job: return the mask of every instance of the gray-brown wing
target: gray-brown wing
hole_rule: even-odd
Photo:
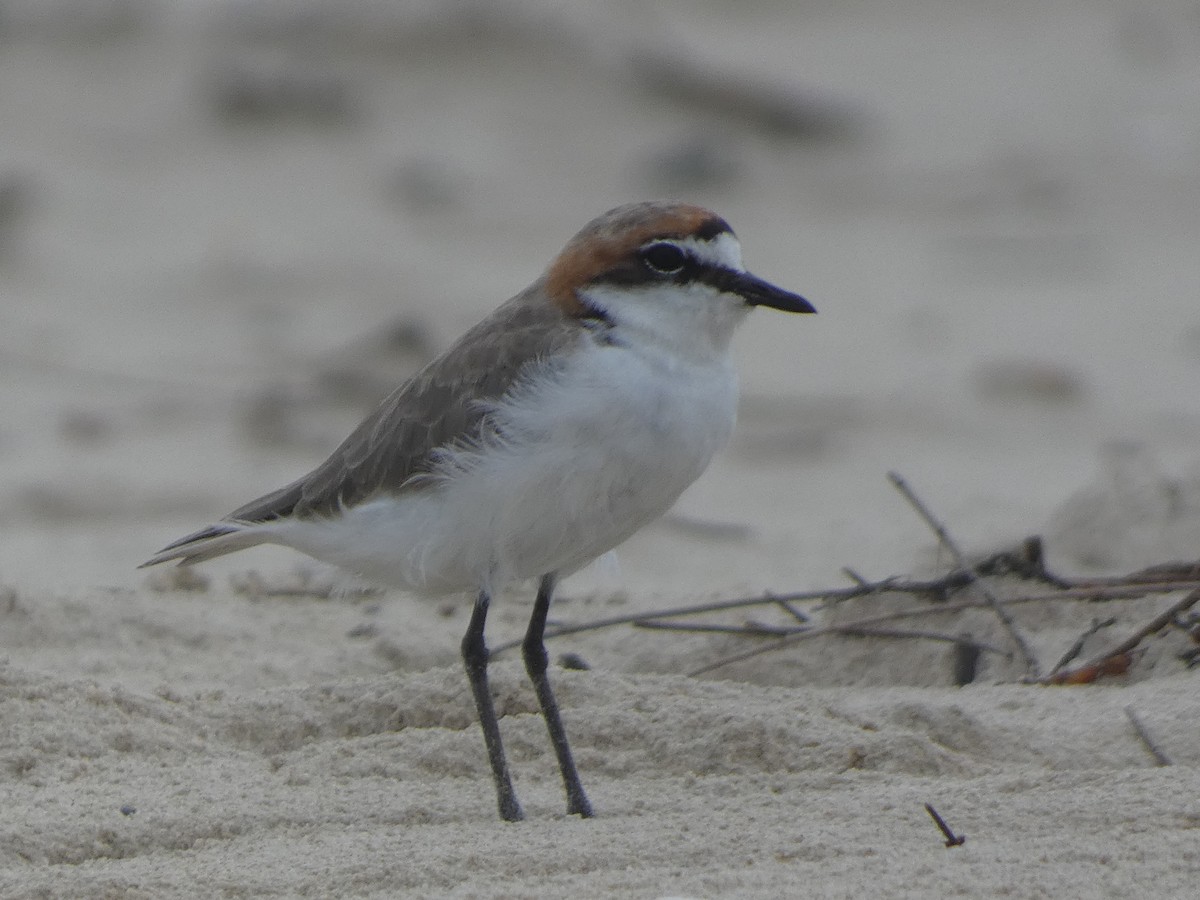
[[[249,503],[230,514],[228,520],[258,522],[285,516],[311,517],[335,514],[339,508],[352,506],[381,493],[398,491],[411,477],[429,471],[435,449],[477,436],[486,411],[479,402],[501,398],[528,367],[561,350],[568,349],[580,339],[580,324],[535,295],[540,282],[503,305],[466,333],[460,340],[392,394],[314,471],[289,485]]]

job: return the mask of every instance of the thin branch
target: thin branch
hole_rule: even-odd
[[[855,570],[848,566],[844,566],[841,570],[844,575],[861,587],[867,586],[869,582]]]
[[[732,625],[665,621],[656,619],[636,620],[632,624],[636,627],[648,629],[699,633],[732,634],[744,636],[762,636],[777,637],[799,633],[805,629],[798,627],[783,627],[771,626],[760,623],[748,623],[744,625]]]
[[[1011,655],[1000,648],[971,639],[930,630],[877,628],[854,623],[828,625],[819,629],[822,635],[872,638],[919,639],[938,641],[969,646],[981,652],[988,652],[1003,656]],[[741,626],[701,623],[687,623],[656,620],[640,620],[633,623],[635,627],[651,629],[698,633],[733,634],[744,636],[758,636],[777,637],[803,634],[812,629],[796,627],[785,627],[771,626],[760,623],[751,623]]]
[[[817,627],[791,634],[766,644],[718,660],[688,672],[692,676],[700,675],[731,664],[783,649],[801,641],[829,634],[843,633],[846,629],[861,628],[905,618],[956,612],[971,609],[990,608],[985,601],[959,601],[961,602],[931,604],[865,618],[855,622]],[[1053,595],[1038,595],[1028,597],[1012,598],[998,602],[1006,606],[1054,599]]]
[[[902,595],[944,597],[968,581],[961,570],[955,570],[940,578],[929,580],[911,580],[892,577],[874,582],[864,582],[855,586],[777,594],[768,592],[760,595],[616,616],[575,625],[556,625],[548,628],[545,637],[552,638],[656,619],[689,616],[770,604],[781,605],[794,602],[845,600],[876,594],[893,593]],[[1071,581],[1072,586],[1052,593],[1030,595],[1001,601],[1002,607],[1013,603],[1050,602],[1072,599],[1097,602],[1140,598],[1151,594],[1200,589],[1200,580],[1195,575],[1200,569],[1198,564],[1170,564],[1120,577]],[[864,620],[866,624],[928,613],[952,612],[990,605],[985,603],[969,602],[944,602]],[[773,645],[755,648],[746,654],[719,661],[699,671],[705,671],[779,648]],[[491,649],[495,657],[522,644],[519,638],[498,644]]]
[[[1143,724],[1133,710],[1132,706],[1125,706],[1124,711],[1139,738],[1154,758],[1158,766],[1172,766],[1172,761],[1161,749],[1151,737]]]
[[[888,473],[888,478],[926,522],[942,544],[952,554],[959,569],[966,572],[1002,623],[1024,659],[1027,675],[1031,679],[1038,678],[1039,666],[1036,657],[1016,626],[1015,622],[1005,610],[998,599],[982,579],[978,577],[945,527],[931,512],[898,473],[893,471]]]
[[[977,641],[971,638],[927,630],[916,629],[912,630],[846,626],[840,626],[840,633],[847,636],[874,637],[906,639],[920,639],[951,643],[960,646],[968,647],[980,652],[987,652],[1012,658],[1009,652],[989,644]]]
[[[1072,586],[1106,586],[1116,584],[1144,584],[1149,585],[1196,580],[1200,580],[1200,562],[1171,562],[1152,566],[1121,576],[1079,579],[1071,580]]]
[[[760,605],[835,599],[851,599],[876,593],[895,590],[903,593],[920,594],[938,593],[942,581],[898,581],[890,580],[855,587],[824,589],[778,594],[767,592],[760,595],[616,616],[575,625],[558,625],[548,627],[545,634],[546,639],[622,625],[632,624],[651,619],[661,619],[724,611]],[[524,638],[519,638],[497,644],[490,649],[493,656],[520,646]],[[1195,584],[1200,588],[1200,580]]]
[[[792,602],[782,599],[777,598],[775,602],[795,620],[802,623],[808,623],[812,620],[806,613],[795,606]]]
[[[643,620],[668,618],[729,610],[776,602],[780,599],[791,600],[812,600],[823,599],[837,590],[855,590],[857,595],[867,592],[856,589],[835,589],[835,591],[811,591],[778,596],[770,594],[667,609],[616,616],[576,625],[561,625],[548,627],[544,637],[550,638],[636,623]],[[523,637],[497,644],[490,650],[492,657],[521,645]]]
[[[947,848],[951,848],[965,844],[966,837],[962,835],[956,835],[930,803],[925,803],[924,808],[933,820],[945,839],[944,843]]]
[[[1053,667],[1047,677],[1052,676],[1077,658],[1081,652],[1087,640],[1104,628],[1114,625],[1117,621],[1114,616],[1104,620],[1094,619],[1088,629],[1083,632]]]
[[[627,614],[574,625],[555,625],[548,627],[545,635],[547,639],[649,620],[695,615],[783,602],[802,602],[831,599],[848,599],[890,592],[912,596],[944,595],[946,582],[945,578],[934,580],[909,580],[889,579],[854,587],[807,591],[784,594],[767,594],[702,604]],[[1151,594],[1200,589],[1200,580],[1149,582],[1122,582],[1119,578],[1101,582],[1082,584],[1051,593],[1030,595],[1001,601],[1003,606],[1015,603],[1048,602],[1072,599],[1097,602],[1140,598]],[[920,608],[922,612],[948,612],[989,606],[985,603],[969,601],[965,604],[943,602],[933,606]],[[521,645],[522,638],[495,644],[491,651],[493,656]]]
[[[1136,581],[1128,582],[1117,581],[1095,586],[1083,584],[1046,594],[1030,595],[1020,598],[1023,602],[1034,601],[1050,602],[1060,600],[1077,600],[1095,602],[1115,600],[1137,599],[1153,594],[1163,594],[1200,589],[1200,580],[1192,580],[1154,583]],[[1006,600],[1002,604],[1010,602]]]
[[[1180,600],[1138,629],[1124,641],[1100,656],[1094,658],[1088,663],[1075,669],[1058,673],[1043,680],[1043,684],[1075,684],[1093,680],[1101,674],[1111,674],[1115,663],[1127,657],[1146,637],[1155,633],[1168,625],[1179,615],[1200,601],[1200,588],[1190,592]]]

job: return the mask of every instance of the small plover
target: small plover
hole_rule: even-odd
[[[461,649],[490,760],[502,819],[519,821],[524,815],[513,788],[488,683],[484,628],[490,601],[509,583],[541,579],[522,651],[565,783],[568,813],[589,817],[593,809],[580,781],[550,684],[543,635],[555,582],[607,552],[667,510],[727,441],[734,426],[737,386],[730,346],[735,328],[755,305],[801,314],[816,311],[805,299],[752,276],[743,266],[739,243],[726,221],[702,207],[654,200],[617,207],[584,226],[533,284],[494,311],[388,398],[318,467],[298,480],[243,506],[218,522],[168,545],[144,565],[176,560],[188,565],[263,543],[284,545],[372,580],[428,594],[471,592],[475,602]]]

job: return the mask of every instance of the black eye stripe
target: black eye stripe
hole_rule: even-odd
[[[738,273],[719,264],[698,258],[669,238],[649,241],[623,260],[592,279],[592,284],[635,288],[668,282],[679,285],[702,283],[722,291],[735,292]]]
[[[669,282],[678,285],[693,283],[705,284],[723,292],[737,293],[739,273],[723,267],[699,262],[689,257],[683,268],[671,273],[659,273],[642,262],[625,264],[612,268],[591,283],[633,288]]]

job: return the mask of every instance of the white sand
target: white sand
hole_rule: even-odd
[[[989,655],[977,684],[951,688],[946,644],[821,638],[695,679],[681,674],[746,646],[746,640],[618,628],[553,641],[551,653],[579,653],[593,668],[553,673],[595,820],[569,819],[533,695],[512,653],[495,664],[494,688],[527,822],[500,824],[458,651],[466,606],[411,597],[279,597],[234,590],[232,575],[279,585],[299,562],[283,550],[258,550],[206,566],[204,589],[156,591],[134,567],[160,545],[318,463],[381,388],[415,364],[423,348],[382,361],[361,338],[387,323],[412,322],[438,347],[528,281],[583,221],[619,201],[669,193],[712,206],[733,221],[755,272],[810,297],[819,317],[755,316],[738,342],[746,403],[735,444],[665,520],[622,547],[619,565],[569,578],[552,615],[571,623],[753,593],[845,584],[843,565],[870,577],[930,570],[933,540],[883,477],[900,469],[973,553],[1044,532],[1056,568],[1121,570],[1200,553],[1200,26],[1189,3],[926,3],[899,10],[884,2],[806,10],[804,4],[592,4],[586,17],[561,4],[513,3],[481,37],[404,6],[350,4],[340,32],[309,44],[271,18],[272,54],[250,52],[235,4],[92,4],[86,22],[72,3],[9,3],[0,62],[0,579],[0,896],[733,896],[1193,897],[1200,868],[1200,695],[1178,630],[1152,640],[1128,676],[1073,690],[1018,685],[1019,665]],[[661,51],[691,53],[691,66],[829,105],[847,129],[823,141],[782,135],[657,91],[623,62]],[[1023,608],[1018,617],[1047,669],[1096,616],[1121,619],[1087,644],[1086,657],[1113,643],[1170,601]],[[219,118],[213,98],[236,70],[249,80],[292,73],[330,109],[237,124]],[[655,160],[699,137],[726,180],[680,187]],[[496,608],[490,639],[520,635],[531,598],[517,593]],[[928,625],[1003,645],[993,618],[974,612]],[[1126,719],[1132,707],[1175,764],[1157,768]],[[929,801],[968,842],[948,850],[922,807]],[[347,371],[369,384],[348,401]]]

